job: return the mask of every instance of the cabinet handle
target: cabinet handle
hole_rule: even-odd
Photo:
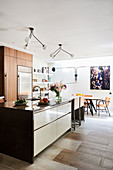
[[[7,72],[5,75],[5,101],[7,101]]]
[[[19,100],[20,88],[20,76],[18,74],[18,88],[17,95],[18,93],[17,97]]]

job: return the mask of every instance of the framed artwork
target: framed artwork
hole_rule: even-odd
[[[93,66],[95,67],[90,67],[90,89],[93,90],[110,90],[110,66]]]

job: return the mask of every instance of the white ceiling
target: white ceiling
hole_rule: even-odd
[[[34,33],[48,48],[44,51],[39,43],[33,37],[29,47],[29,50],[36,53],[43,58],[50,59],[50,53],[54,52],[58,48],[58,44],[61,43],[63,44],[63,48],[73,54],[74,54],[74,58],[78,58],[100,56],[113,56],[113,0],[53,0],[0,0],[0,41],[23,49],[25,43],[24,41],[25,37],[29,35],[29,30],[25,28],[32,25],[35,29]],[[57,55],[56,60],[63,59],[68,59],[71,57],[66,54],[62,52],[62,53]]]

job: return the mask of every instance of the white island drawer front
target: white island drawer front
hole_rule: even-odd
[[[56,140],[57,136],[57,121],[56,121],[52,123],[47,125],[48,126],[44,126],[44,127],[39,129],[34,132],[34,156],[35,156],[43,150],[52,143]]]
[[[77,110],[79,107],[79,97],[75,97],[77,98],[74,98],[74,110]]]
[[[62,116],[70,112],[71,112],[71,102],[66,104],[65,104],[58,107],[58,117]]]
[[[69,113],[69,114],[59,119],[58,120],[58,129],[57,136],[59,137],[63,134],[69,129],[71,128],[71,113]]]
[[[80,106],[79,107],[85,106],[84,105],[84,98],[85,97],[81,96],[80,101]]]
[[[45,125],[57,119],[57,106],[56,108],[52,108],[38,113],[34,114],[34,130],[40,128],[40,127]]]

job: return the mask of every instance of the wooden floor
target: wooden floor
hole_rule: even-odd
[[[54,143],[35,158],[35,160],[34,164],[30,164],[26,162],[1,154],[0,155],[0,170],[54,170],[106,170],[113,170],[113,116],[110,117],[104,114],[101,115],[103,116],[95,116],[97,115],[92,116],[90,115],[85,117],[85,122],[82,122],[82,124],[80,127],[76,127],[76,130],[74,131],[69,132],[59,139]]]
[[[81,142],[77,149],[75,150],[64,149],[55,157],[54,161],[55,161],[74,167],[78,168],[80,170],[108,170],[113,169],[113,119],[111,116],[110,118],[105,116],[101,117],[93,116],[95,117],[93,117],[86,118],[86,122],[82,124],[82,126],[78,128],[75,132],[72,132],[66,135],[64,139],[68,139]]]

